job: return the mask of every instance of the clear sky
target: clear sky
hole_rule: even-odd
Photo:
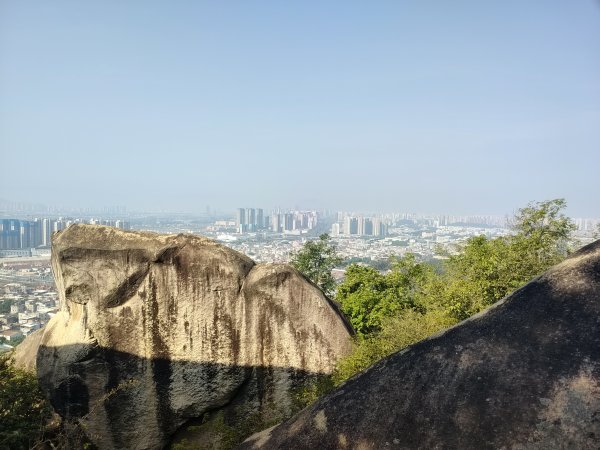
[[[600,216],[600,3],[594,0],[502,1],[296,1],[15,1],[0,0],[0,198],[75,207],[125,205],[131,210],[152,209],[204,211],[208,204],[213,208],[292,206],[354,210],[505,214],[531,201],[566,197],[571,216]]]

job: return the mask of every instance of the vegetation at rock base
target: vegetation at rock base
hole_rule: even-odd
[[[230,450],[238,445],[251,435],[257,432],[275,425],[288,418],[289,414],[285,416],[274,415],[272,419],[267,420],[258,413],[251,413],[235,419],[233,424],[227,420],[225,413],[222,411],[214,411],[205,413],[201,418],[197,420],[197,424],[186,427],[184,437],[169,445],[170,450]],[[296,413],[300,409],[295,409],[292,413]]]
[[[298,251],[291,255],[291,265],[304,274],[309,279],[313,282],[328,296],[332,296],[335,291],[335,281],[332,275],[332,269],[341,263],[343,259],[338,256],[336,248],[333,244],[328,234],[321,234],[318,240],[313,240],[309,241]]]
[[[340,360],[332,377],[332,386],[336,386],[355,374],[369,367],[381,359],[430,336],[457,323],[457,321],[441,309],[432,309],[422,313],[410,308],[398,316],[386,319],[379,333],[365,337],[357,337],[353,352],[347,357]]]
[[[567,205],[562,198],[541,202],[531,203],[518,211],[512,222],[513,233],[508,236],[490,239],[484,236],[473,237],[447,256],[441,266],[420,261],[412,254],[391,260],[391,270],[383,274],[371,267],[353,264],[348,267],[345,280],[338,286],[336,299],[357,332],[353,353],[339,362],[333,378],[337,384],[368,367],[380,359],[478,313],[508,295],[563,259],[568,255],[575,225],[562,212]]]
[[[10,355],[1,355],[0,360],[0,449],[18,450],[31,448],[33,444],[40,441],[45,423],[50,418],[50,408],[38,385],[35,374],[15,368],[10,362]]]

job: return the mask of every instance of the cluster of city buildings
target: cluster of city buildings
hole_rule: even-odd
[[[0,250],[13,250],[26,249],[50,246],[52,233],[59,231],[74,223],[102,224],[124,229],[130,229],[129,222],[122,220],[109,220],[93,219],[85,220],[81,219],[65,218],[52,219],[50,218],[36,218],[32,220],[6,219],[0,220]]]
[[[269,219],[268,215],[265,219],[263,209],[259,208],[238,208],[235,222],[238,233],[251,232],[262,230],[268,228]]]
[[[298,234],[301,232],[310,230],[316,227],[318,220],[318,215],[316,211],[289,211],[289,212],[273,211],[271,218],[271,231],[278,233],[291,233],[295,232]]]
[[[352,235],[359,236],[386,236],[388,233],[388,224],[380,217],[349,216],[342,213],[338,213],[338,221],[332,224],[331,229],[331,236],[337,237],[341,234],[348,236]]]
[[[573,220],[579,231],[586,232],[596,232],[600,231],[600,219],[588,218],[575,218]]]
[[[271,215],[265,216],[262,208],[238,208],[235,223],[237,233],[253,232],[258,231],[271,231],[275,233],[300,233],[314,228],[318,222],[318,215],[316,211],[291,211],[283,212],[280,210],[272,211]]]
[[[8,350],[14,345],[31,333],[40,328],[58,311],[58,296],[51,273],[49,258],[15,258],[0,264],[0,352]]]

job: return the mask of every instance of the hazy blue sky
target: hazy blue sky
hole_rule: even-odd
[[[0,1],[0,198],[76,206],[126,205],[130,209],[204,210],[207,204],[214,208],[293,206],[374,211],[381,210],[462,213],[508,213],[530,201],[565,197],[574,216],[600,216],[600,3],[591,0],[523,1],[259,1],[219,2],[175,1]]]

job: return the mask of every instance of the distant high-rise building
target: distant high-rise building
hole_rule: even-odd
[[[358,234],[358,219],[355,217],[346,217],[344,221],[344,230],[343,230],[345,235],[354,235]]]
[[[33,222],[30,222],[30,234],[29,238],[31,247],[38,247],[42,245],[42,221],[36,218]]]
[[[13,219],[4,219],[1,223],[0,246],[1,249],[16,249],[20,248],[20,221]]]
[[[47,218],[43,218],[45,219],[42,219],[42,245],[46,246],[50,246],[51,242],[52,226],[51,220]]]
[[[380,218],[373,218],[372,221],[372,235],[375,236],[380,236],[381,234],[381,228],[382,222]]]
[[[253,231],[255,229],[256,225],[256,213],[254,208],[247,208],[246,211],[246,226],[247,224],[249,230]]]
[[[350,229],[351,217],[345,217],[342,231],[343,231],[343,234],[348,235],[350,234]]]
[[[284,213],[284,230],[286,231],[290,231],[294,230],[294,215],[290,213],[286,213],[285,215]]]
[[[263,209],[260,208],[256,210],[256,228],[260,230],[261,230],[264,228],[264,224]]]
[[[238,208],[236,219],[236,226],[244,225],[247,223],[246,220],[246,213],[245,208]]]
[[[364,218],[363,221],[363,231],[364,235],[371,236],[375,233],[373,233],[374,228],[373,227],[373,223],[371,218]]]
[[[357,220],[357,230],[356,234],[361,235],[361,236],[366,234],[365,231],[365,218],[363,217],[358,217]]]
[[[340,224],[338,223],[333,223],[331,229],[331,235],[332,237],[336,237],[339,236],[340,232]]]
[[[272,223],[271,227],[273,232],[280,232],[282,231],[281,214],[275,213],[273,213],[271,217],[272,217]]]

